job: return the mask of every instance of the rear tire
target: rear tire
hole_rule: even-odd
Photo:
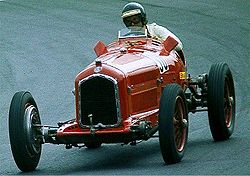
[[[226,63],[218,63],[212,65],[209,73],[208,80],[208,115],[210,127],[211,132],[214,140],[217,141],[227,140],[232,134],[234,130],[235,122],[235,91],[234,86],[233,77],[229,68]]]
[[[37,166],[40,158],[42,147],[42,142],[37,127],[34,125],[41,125],[41,122],[37,106],[31,94],[28,92],[21,91],[23,92],[18,92],[13,96],[10,107],[9,116],[9,134],[11,147],[13,156],[15,161],[17,165],[20,170],[25,172],[30,171],[34,171]]]
[[[170,84],[164,89],[161,98],[160,102],[159,119],[159,137],[161,152],[164,160],[166,164],[172,164],[180,162],[184,155],[185,148],[187,140],[188,134],[188,114],[185,96],[183,90],[179,85],[175,84]]]

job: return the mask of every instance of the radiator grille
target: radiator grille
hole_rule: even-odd
[[[96,125],[100,124],[106,126],[113,126],[119,124],[119,102],[118,89],[116,81],[112,78],[104,75],[98,75],[96,76],[91,76],[86,79],[82,80],[79,84],[79,88],[80,94],[79,93],[80,115],[80,121],[81,125],[86,126],[90,126],[90,120],[88,116],[90,113],[93,116],[92,121],[92,125]]]

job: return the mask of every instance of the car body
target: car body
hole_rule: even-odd
[[[75,83],[76,120],[75,124],[66,124],[60,127],[57,137],[65,141],[73,140],[77,130],[71,126],[79,128],[78,135],[82,136],[82,142],[88,142],[84,140],[97,140],[105,143],[116,142],[127,143],[144,137],[131,132],[138,126],[141,121],[149,121],[152,123],[147,127],[152,129],[158,126],[158,119],[160,98],[163,88],[168,84],[173,83],[177,83],[185,89],[186,76],[186,71],[185,64],[175,50],[169,52],[165,50],[164,46],[157,41],[146,37],[129,36],[125,38],[121,38],[106,47],[106,53],[101,55],[91,64],[85,69],[77,75]],[[99,41],[95,50],[102,45]],[[92,116],[92,125],[90,122],[89,115]],[[78,137],[75,142],[80,142]]]

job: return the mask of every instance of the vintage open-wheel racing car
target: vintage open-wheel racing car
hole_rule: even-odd
[[[188,134],[188,112],[208,111],[209,122],[212,135],[215,141],[227,140],[234,131],[235,117],[235,93],[232,73],[226,63],[217,63],[212,65],[208,74],[203,74],[193,77],[187,74],[185,57],[182,51],[174,51],[177,43],[173,38],[169,37],[163,42],[147,37],[147,30],[127,28],[120,31],[118,40],[106,46],[103,42],[98,42],[94,49],[97,55],[97,59],[76,76],[74,89],[76,113],[75,118],[64,122],[59,122],[57,126],[42,125],[37,105],[30,92],[22,91],[15,93],[12,99],[9,112],[9,134],[11,147],[15,162],[21,171],[32,171],[37,167],[41,154],[42,144],[46,143],[59,144],[65,144],[67,149],[74,147],[98,148],[104,143],[117,143],[134,145],[139,141],[147,140],[152,137],[158,132],[160,147],[164,162],[168,164],[180,162],[184,155]]]

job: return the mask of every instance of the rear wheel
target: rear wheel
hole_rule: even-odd
[[[184,155],[185,148],[187,140],[188,132],[188,113],[187,109],[186,100],[182,89],[179,85],[175,84],[169,84],[164,90],[160,101],[159,124],[159,137],[161,152],[165,163],[170,164],[180,162]]]
[[[23,92],[18,92],[13,96],[10,107],[9,116],[9,134],[11,147],[13,156],[16,163],[18,167],[21,171],[34,171],[37,166],[40,158],[42,147],[42,143],[41,136],[39,132],[39,127],[35,127],[38,125],[41,125],[41,122],[37,106],[32,96],[29,92],[25,92],[21,91]]]
[[[234,130],[235,118],[235,94],[233,78],[230,69],[226,63],[218,63],[212,65],[209,73],[208,80],[208,113],[210,128],[213,137],[215,141],[227,140],[232,134]]]

